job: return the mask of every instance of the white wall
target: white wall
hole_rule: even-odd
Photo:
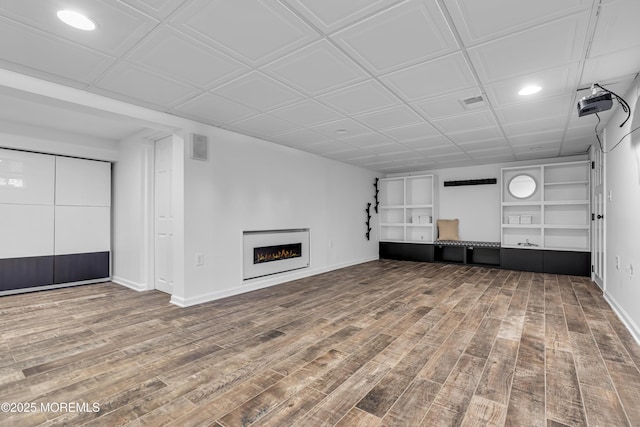
[[[184,200],[184,294],[175,293],[172,302],[181,305],[188,305],[226,296],[373,259],[378,257],[377,222],[373,222],[371,240],[367,241],[365,235],[366,204],[373,201],[375,173],[314,155],[212,127],[196,129],[208,136],[210,145],[210,160],[206,162],[189,159],[189,142],[185,143]],[[252,230],[285,229],[290,228],[310,228],[310,248],[311,260],[309,268],[275,276],[247,281],[242,281],[242,232]],[[204,254],[204,266],[195,266],[196,253]]]
[[[153,187],[147,188],[150,184],[150,161],[153,148],[152,143],[141,136],[137,135],[120,141],[117,161],[113,164],[112,237],[112,276],[114,281],[137,290],[152,289],[153,283],[149,276],[146,243],[149,238],[146,227],[148,212],[147,207],[150,202],[148,193]]]
[[[631,107],[632,117],[621,129],[619,125],[626,119],[626,114],[619,107],[605,128],[605,143],[606,151],[611,151],[605,155],[605,178],[606,194],[611,193],[611,199],[606,198],[605,213],[606,230],[605,265],[605,296],[640,343],[640,240],[640,166],[640,130],[624,138],[617,147],[613,148],[623,136],[640,125],[640,115],[638,99],[640,92],[640,83],[636,82],[635,86],[624,97]],[[615,269],[615,256],[620,256],[620,269]]]

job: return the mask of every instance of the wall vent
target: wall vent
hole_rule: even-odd
[[[207,136],[203,135],[196,134],[192,134],[191,143],[191,158],[197,160],[201,160],[205,161],[208,160],[208,140]]]

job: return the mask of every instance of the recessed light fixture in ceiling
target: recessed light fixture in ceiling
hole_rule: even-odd
[[[538,92],[542,89],[540,86],[534,85],[530,85],[522,88],[518,93],[518,94],[523,96],[530,95],[534,94]]]
[[[61,21],[70,26],[74,28],[86,31],[90,31],[95,30],[96,26],[95,22],[86,16],[78,12],[71,10],[61,10],[57,12],[57,16]]]

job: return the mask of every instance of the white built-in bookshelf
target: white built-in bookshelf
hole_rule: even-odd
[[[379,183],[380,187],[379,209],[380,219],[380,242],[434,243],[435,209],[436,199],[434,189],[436,188],[434,175],[421,175],[380,179]]]
[[[590,251],[590,193],[589,189],[590,161],[575,162],[506,168],[502,169],[502,209],[501,246],[525,249],[541,249],[579,251]],[[519,180],[525,176],[531,177],[536,184],[532,194],[526,197],[517,197],[508,189],[513,179]]]

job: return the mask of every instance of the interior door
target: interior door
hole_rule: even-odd
[[[600,149],[592,146],[591,151],[591,158],[593,162],[592,175],[592,238],[592,279],[604,292],[604,275],[605,261],[604,250],[605,244],[604,239],[605,221],[604,184],[604,169],[603,154]]]
[[[170,136],[155,142],[154,183],[154,246],[155,252],[154,275],[155,289],[171,294],[173,293],[173,276],[172,271],[173,249],[173,219],[171,205],[172,196],[171,192],[172,176],[172,137]]]

